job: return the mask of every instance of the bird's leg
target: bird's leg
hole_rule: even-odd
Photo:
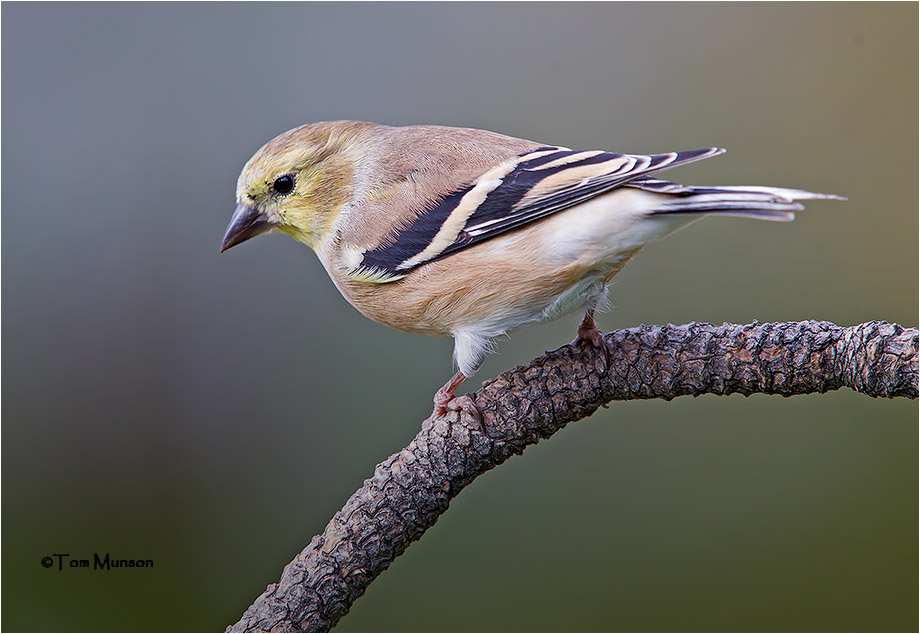
[[[459,397],[455,397],[455,392],[467,377],[459,371],[437,391],[433,399],[434,407],[431,416],[423,422],[423,426],[433,422],[448,411],[448,405],[452,403],[456,406],[456,409],[465,411],[471,415],[479,424],[480,428],[483,428],[483,422],[481,413],[469,395],[464,395]]]
[[[434,403],[434,408],[432,414],[432,420],[446,413],[448,403],[455,398],[456,391],[466,378],[464,374],[458,371],[454,376],[437,391],[433,399]]]
[[[603,333],[598,329],[594,320],[594,310],[588,310],[578,328],[577,332],[578,336],[572,343],[574,345],[584,345],[589,344],[595,347],[603,347]]]
[[[594,320],[594,310],[592,309],[587,311],[584,318],[578,328],[578,335],[571,345],[588,345],[603,350],[606,368],[610,368],[610,362],[609,353],[603,337],[603,333],[598,329]]]

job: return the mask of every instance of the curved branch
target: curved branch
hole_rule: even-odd
[[[663,398],[669,400],[681,395],[759,393],[787,396],[849,388],[869,396],[918,398],[918,331],[882,322],[869,322],[846,329],[827,322],[802,322],[716,326],[696,323],[680,326],[642,326],[605,335],[610,367],[601,350],[568,345],[499,376],[471,395],[483,416],[482,425],[466,412],[452,411],[423,428],[408,446],[377,466],[374,473],[306,548],[285,568],[278,584],[271,584],[229,631],[326,631],[336,624],[372,581],[429,528],[448,507],[450,500],[476,477],[572,422],[587,416],[611,400]]]

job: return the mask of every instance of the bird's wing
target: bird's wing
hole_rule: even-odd
[[[483,241],[524,226],[658,171],[720,154],[723,150],[717,148],[649,155],[634,155],[595,151],[576,151],[564,148],[543,146],[506,159],[467,184],[442,196],[384,243],[364,251],[351,276],[355,280],[379,282],[395,281],[422,264],[445,257]],[[660,183],[649,178],[649,185]]]

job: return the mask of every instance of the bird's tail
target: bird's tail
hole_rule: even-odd
[[[733,186],[699,187],[682,185],[657,179],[643,179],[629,182],[627,186],[654,192],[671,195],[668,200],[649,213],[653,215],[700,214],[715,214],[753,218],[774,221],[792,221],[795,216],[794,212],[804,209],[798,200],[819,199],[847,200],[840,196],[810,192],[801,190],[770,187],[748,186]]]

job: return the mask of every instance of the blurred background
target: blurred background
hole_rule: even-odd
[[[611,287],[612,310],[598,320],[604,330],[647,323],[819,319],[849,325],[873,319],[918,325],[918,6],[912,3],[732,4],[35,4],[2,4],[2,415],[3,630],[221,630],[239,617],[382,460],[409,442],[430,410],[432,393],[451,375],[450,342],[396,332],[368,321],[342,300],[311,251],[282,235],[264,237],[218,255],[240,167],[268,138],[305,122],[334,119],[469,126],[581,149],[656,152],[720,145],[728,154],[666,175],[687,183],[787,186],[847,195],[848,203],[813,201],[792,225],[709,218],[640,253]],[[476,480],[427,534],[383,574],[339,624],[339,631],[493,630],[917,630],[918,405],[842,392],[804,397],[717,397],[614,404]],[[572,340],[579,316],[513,334],[464,389]],[[154,560],[153,569],[101,571],[42,568],[41,559],[56,553]]]

